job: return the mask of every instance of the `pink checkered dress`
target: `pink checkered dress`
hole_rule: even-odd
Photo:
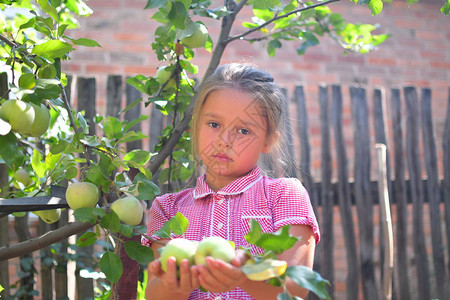
[[[249,174],[234,181],[217,192],[212,191],[207,184],[204,176],[199,177],[195,188],[189,188],[177,193],[166,194],[156,198],[149,212],[147,235],[158,240],[158,237],[151,235],[156,231],[167,221],[179,211],[189,220],[189,225],[184,238],[199,241],[208,236],[219,236],[234,242],[237,248],[250,246],[244,238],[249,229],[249,219],[256,219],[261,225],[263,232],[273,232],[286,224],[299,224],[311,226],[318,244],[320,237],[318,224],[310,202],[308,193],[299,180],[292,178],[283,178],[273,179],[262,175],[260,170],[257,166]],[[242,289],[238,288],[225,293],[215,293],[203,292],[198,289],[192,292],[189,299],[254,299]],[[251,245],[251,251],[256,254],[262,251],[257,247]],[[151,244],[145,237],[142,242],[145,246]]]

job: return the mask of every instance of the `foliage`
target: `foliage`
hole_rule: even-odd
[[[210,0],[148,0],[144,8],[152,11],[152,21],[157,23],[152,49],[170,75],[164,80],[155,76],[138,75],[127,79],[127,83],[147,95],[122,110],[121,115],[142,101],[147,105],[152,103],[165,115],[170,116],[171,122],[162,132],[159,143],[150,151],[139,149],[126,149],[126,143],[145,138],[145,134],[132,130],[134,125],[145,120],[146,116],[131,120],[122,120],[121,116],[97,116],[92,120],[86,119],[84,111],[73,109],[65,92],[68,83],[67,76],[61,70],[61,66],[78,47],[102,47],[96,41],[85,38],[72,38],[69,32],[78,26],[77,17],[90,15],[92,11],[83,0],[38,0],[34,2],[22,0],[0,0],[0,9],[7,11],[11,8],[20,9],[0,17],[0,70],[8,73],[7,88],[0,93],[0,107],[7,99],[17,99],[38,105],[43,104],[51,111],[50,129],[40,137],[30,137],[5,127],[0,130],[0,163],[7,164],[9,179],[7,187],[0,187],[3,195],[12,198],[50,194],[50,186],[70,181],[90,181],[101,189],[101,207],[77,209],[74,214],[78,221],[92,223],[92,230],[85,233],[78,239],[77,246],[82,247],[92,245],[105,237],[106,249],[99,262],[100,269],[111,283],[119,281],[123,268],[115,249],[128,237],[145,232],[145,228],[123,224],[115,213],[109,210],[109,203],[126,194],[149,201],[160,192],[152,177],[159,169],[159,185],[187,180],[193,173],[194,167],[190,149],[190,135],[186,130],[189,126],[198,85],[192,78],[200,71],[191,61],[197,53],[179,42],[194,33],[196,21],[202,23],[207,19],[222,23],[222,31],[218,37],[209,36],[203,48],[211,52],[211,59],[205,77],[215,70],[226,47],[235,40],[244,40],[250,43],[261,43],[272,57],[286,42],[299,41],[298,54],[302,55],[326,36],[336,41],[346,51],[365,53],[374,49],[388,38],[388,34],[373,34],[377,25],[347,23],[339,14],[334,13],[327,5],[340,0],[298,2],[294,1],[255,0],[225,1],[223,6],[214,7]],[[266,255],[274,255],[288,249],[296,240],[284,229],[274,234],[262,234],[255,225],[248,236],[249,242],[267,250]],[[126,241],[124,247],[128,255],[143,265],[154,258],[152,251],[136,242]],[[161,236],[170,236],[170,232],[184,232],[188,226],[182,215],[178,215],[158,232]],[[300,283],[309,278],[324,283],[320,278],[299,268],[288,268],[287,275]],[[356,4],[366,5],[373,15],[382,12],[384,0],[351,0]],[[240,27],[234,24],[235,18],[246,7],[254,13],[250,20],[242,23]],[[21,168],[27,171],[32,181],[25,185],[13,176]],[[446,16],[450,9],[450,0],[447,0],[441,10]],[[102,130],[102,135],[92,135],[90,129],[95,126]],[[230,34],[232,26],[237,28],[235,36]],[[0,119],[2,126],[8,121]],[[417,1],[407,0],[409,4]]]

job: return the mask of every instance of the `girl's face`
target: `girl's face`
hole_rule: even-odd
[[[211,188],[216,191],[222,188],[236,179],[246,174],[255,167],[261,153],[268,153],[273,139],[267,136],[267,120],[259,103],[243,92],[229,89],[213,90],[206,99],[200,112],[198,130],[198,148],[200,158],[206,167],[206,181]]]

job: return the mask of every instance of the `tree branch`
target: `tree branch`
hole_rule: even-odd
[[[293,14],[312,9],[313,8],[326,5],[334,2],[338,2],[341,0],[330,0],[318,3],[308,6],[299,8],[288,13],[282,15],[278,15],[267,21],[259,26],[253,28],[239,35],[228,38],[227,43],[232,41],[234,40],[241,39],[246,36],[265,27],[270,24],[277,20],[285,18]]]
[[[38,237],[22,242],[9,246],[5,246],[0,248],[0,261],[6,260],[12,258],[22,256],[25,254],[41,249],[54,243],[84,231],[94,226],[94,225],[88,222],[83,223],[81,222],[72,222],[74,223],[69,223],[62,227],[52,231],[50,231]]]
[[[181,137],[184,131],[188,128],[193,112],[198,95],[198,89],[196,89],[194,96],[186,109],[182,120],[176,124],[170,136],[159,152],[150,162],[148,169],[154,174],[164,162],[167,157],[171,154],[178,141]],[[210,62],[199,86],[201,86],[205,78],[209,78],[215,70],[219,64],[224,51],[229,42],[228,40],[231,29],[237,13],[247,1],[243,0],[238,7],[235,5],[234,0],[227,4],[227,9],[232,8],[233,13],[223,18],[220,34],[211,58]]]

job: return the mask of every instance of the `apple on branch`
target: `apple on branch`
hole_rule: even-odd
[[[30,104],[20,100],[11,99],[4,102],[0,107],[0,117],[11,125],[11,129],[21,134],[25,133],[29,130],[33,123],[35,118],[35,111]]]
[[[66,191],[66,200],[70,208],[74,210],[84,207],[95,207],[99,199],[99,191],[96,185],[92,183],[88,182],[76,182],[69,185]]]
[[[43,135],[48,129],[50,124],[50,120],[51,116],[49,110],[44,104],[36,105],[32,103],[29,105],[31,105],[35,112],[35,117],[33,123],[25,133],[25,135],[31,136],[34,137],[39,137]]]
[[[128,196],[123,198],[118,199],[111,204],[111,210],[115,212],[118,216],[121,221],[129,225],[135,226],[140,224],[142,220],[143,216],[143,208],[139,200],[132,196]]]
[[[60,208],[56,208],[58,209],[44,210],[33,213],[36,214],[42,219],[42,220],[48,224],[51,224],[57,222],[60,218],[61,214],[61,210]]]

